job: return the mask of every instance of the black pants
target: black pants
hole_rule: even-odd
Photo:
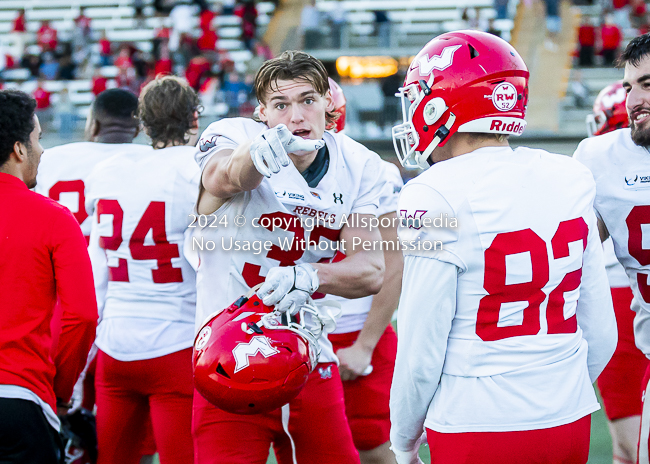
[[[58,432],[48,423],[40,406],[32,401],[18,399],[0,398],[0,464],[58,464],[63,463],[61,442]]]

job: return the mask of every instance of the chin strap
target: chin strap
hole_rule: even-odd
[[[422,169],[426,169],[433,164],[428,161],[431,154],[438,145],[448,137],[450,131],[456,120],[456,116],[450,112],[449,118],[445,124],[439,127],[432,142],[428,146],[421,154],[417,155],[417,163]]]

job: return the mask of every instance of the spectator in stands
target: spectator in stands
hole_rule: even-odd
[[[144,21],[145,19],[143,11],[144,9],[144,0],[133,0],[132,5],[134,9],[134,16],[140,27],[144,26]]]
[[[0,287],[2,291],[0,302],[0,448],[0,461],[7,463],[63,463],[58,414],[66,412],[75,382],[83,368],[95,334],[97,311],[92,271],[84,237],[76,220],[68,209],[41,195],[27,190],[35,187],[37,170],[43,150],[39,141],[41,131],[33,100],[22,92],[7,90],[0,93],[1,120],[0,149],[0,264]],[[63,324],[57,346],[53,350],[51,322]],[[63,316],[54,320],[54,307],[58,297]],[[21,216],[33,218],[28,227],[16,218]]]
[[[496,19],[506,19],[508,14],[508,8],[509,0],[494,0],[494,7],[496,11]]]
[[[154,68],[154,76],[158,76],[160,74],[173,74],[173,63],[170,57],[169,49],[164,43],[160,50],[160,57],[156,60]]]
[[[236,3],[237,0],[222,0],[221,3],[221,13],[224,15],[230,15],[234,14]]]
[[[126,45],[121,45],[118,56],[115,60],[114,63],[115,66],[121,69],[124,68],[129,68],[133,67],[133,63],[131,59],[131,55],[129,47]]]
[[[36,102],[36,113],[40,121],[43,128],[47,127],[51,121],[52,117],[51,106],[51,93],[45,89],[45,82],[40,78],[37,82],[37,86],[32,95]]]
[[[69,136],[74,131],[76,123],[76,116],[74,106],[70,100],[68,88],[64,87],[58,94],[59,98],[55,106],[55,111],[58,118],[59,126],[59,134],[63,137]]]
[[[107,37],[106,32],[107,31],[103,31],[101,37],[98,42],[99,43],[100,61],[100,66],[110,66],[112,63],[112,50],[111,43]]]
[[[349,48],[347,17],[348,12],[347,11],[342,0],[338,0],[336,7],[329,12],[329,19],[331,28],[332,48],[338,49],[339,48]]]
[[[43,55],[43,62],[40,67],[39,74],[42,79],[49,80],[53,80],[57,78],[59,73],[59,63],[55,58],[52,52],[44,52]]]
[[[198,92],[203,78],[207,76],[211,68],[210,62],[203,55],[199,55],[192,58],[187,66],[185,76],[187,81],[194,90]]]
[[[160,59],[161,47],[164,44],[169,50],[169,42],[171,31],[169,27],[165,26],[156,29],[154,33],[154,37],[152,40],[152,55],[154,60]]]
[[[85,15],[85,7],[81,6],[79,10],[79,15],[74,19],[75,27],[84,38],[90,38],[92,32],[91,27],[91,19]]]
[[[58,41],[57,35],[57,31],[51,26],[49,20],[43,20],[37,34],[37,44],[41,47],[42,51],[53,51],[56,49]]]
[[[385,10],[374,10],[373,13],[375,17],[375,32],[378,38],[378,46],[382,48],[390,48],[390,22],[388,14]]]
[[[317,48],[321,40],[320,25],[321,21],[320,12],[316,6],[316,0],[311,0],[308,4],[303,7],[301,15],[300,29],[302,33],[303,43],[303,49],[310,50]]]
[[[578,33],[579,57],[579,66],[584,67],[589,66],[593,66],[594,62],[594,55],[596,35],[596,29],[592,23],[591,19],[588,15],[583,15],[581,24]]]
[[[40,72],[41,59],[38,55],[26,53],[21,60],[21,67],[30,70],[30,78],[35,79],[39,78]]]
[[[157,14],[160,15],[166,15],[170,14],[174,4],[172,3],[168,0],[155,0],[153,1],[154,9],[155,9]]]
[[[94,71],[92,79],[91,91],[95,97],[105,90],[107,89],[107,79],[101,73],[101,67],[97,66]]]
[[[629,0],[612,0],[612,2],[614,21],[623,31],[627,30],[631,28],[630,17],[630,11]]]
[[[227,102],[229,109],[228,117],[240,116],[239,110],[241,105],[248,100],[249,93],[251,92],[251,86],[246,84],[241,78],[240,74],[237,72],[230,72],[223,86],[226,104]]]
[[[213,29],[202,30],[202,35],[198,38],[197,42],[197,46],[200,51],[215,51],[217,43],[218,37],[217,33]]]
[[[189,2],[189,0],[180,0],[173,9],[170,14],[172,29],[169,46],[171,51],[174,52],[179,49],[182,34],[191,34],[197,23],[197,17],[198,13],[196,7]]]
[[[630,18],[632,26],[636,29],[639,30],[646,25],[648,21],[647,16],[647,8],[646,4],[644,0],[631,0],[631,9]]]
[[[257,32],[257,20],[258,12],[255,6],[254,0],[242,0],[240,4],[237,5],[234,11],[235,15],[241,18],[241,27],[242,31],[241,38],[246,48],[250,51],[252,51],[253,41],[255,40]]]
[[[11,34],[14,44],[14,54],[17,58],[23,56],[25,49],[26,32],[26,28],[25,9],[20,9],[18,15],[14,20],[12,26]]]
[[[619,26],[615,24],[612,15],[607,14],[604,23],[601,27],[601,37],[603,62],[605,66],[612,66],[618,55],[618,52],[623,36],[622,32]]]
[[[63,80],[71,80],[75,79],[76,66],[72,59],[70,55],[63,55],[59,60],[59,68],[58,79]]]
[[[209,8],[205,8],[207,9],[202,10],[199,16],[199,25],[201,30],[204,31],[213,29],[213,21],[217,15]]]

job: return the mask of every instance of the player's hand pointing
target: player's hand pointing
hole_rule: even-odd
[[[303,139],[292,134],[284,123],[260,133],[253,141],[250,148],[250,152],[252,160],[258,172],[267,177],[279,172],[281,167],[289,166],[290,160],[287,153],[293,153],[301,151],[310,151],[318,150],[326,144],[323,140],[317,140]]]

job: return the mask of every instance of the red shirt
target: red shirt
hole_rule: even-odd
[[[95,96],[107,89],[107,80],[105,77],[101,76],[97,76],[92,78],[92,92]]]
[[[37,109],[44,109],[49,108],[51,103],[50,100],[51,93],[41,87],[37,87],[34,91],[33,96],[36,101],[37,105]]]
[[[205,10],[200,13],[200,27],[203,31],[210,30],[212,22],[215,17],[215,13],[209,10]]]
[[[211,30],[205,30],[201,36],[197,41],[197,47],[201,50],[216,50],[216,45],[218,38],[217,34]]]
[[[26,30],[25,17],[24,15],[20,15],[14,20],[12,32],[25,32]]]
[[[0,301],[0,384],[18,386],[29,389],[56,410],[56,397],[68,401],[74,385],[85,365],[88,352],[93,341],[98,317],[92,273],[85,240],[77,221],[67,208],[48,198],[30,191],[19,178],[0,172],[0,278],[1,296]],[[50,327],[57,295],[62,309],[61,323],[62,327],[55,356],[51,358],[52,336]],[[31,218],[28,223],[20,219]]]
[[[156,76],[160,74],[171,74],[172,72],[172,61],[169,59],[161,59],[156,62],[154,71],[154,75]]]
[[[602,46],[603,50],[614,50],[618,48],[622,40],[622,34],[618,26],[614,25],[603,25],[601,29],[602,42]]]
[[[107,56],[106,55],[111,55],[111,43],[107,38],[103,38],[99,40],[100,51],[101,55]]]
[[[584,24],[579,27],[578,39],[580,46],[595,46],[595,26],[587,24]]]
[[[51,49],[55,49],[57,44],[57,31],[49,26],[44,25],[37,31],[37,43],[42,46]]]

